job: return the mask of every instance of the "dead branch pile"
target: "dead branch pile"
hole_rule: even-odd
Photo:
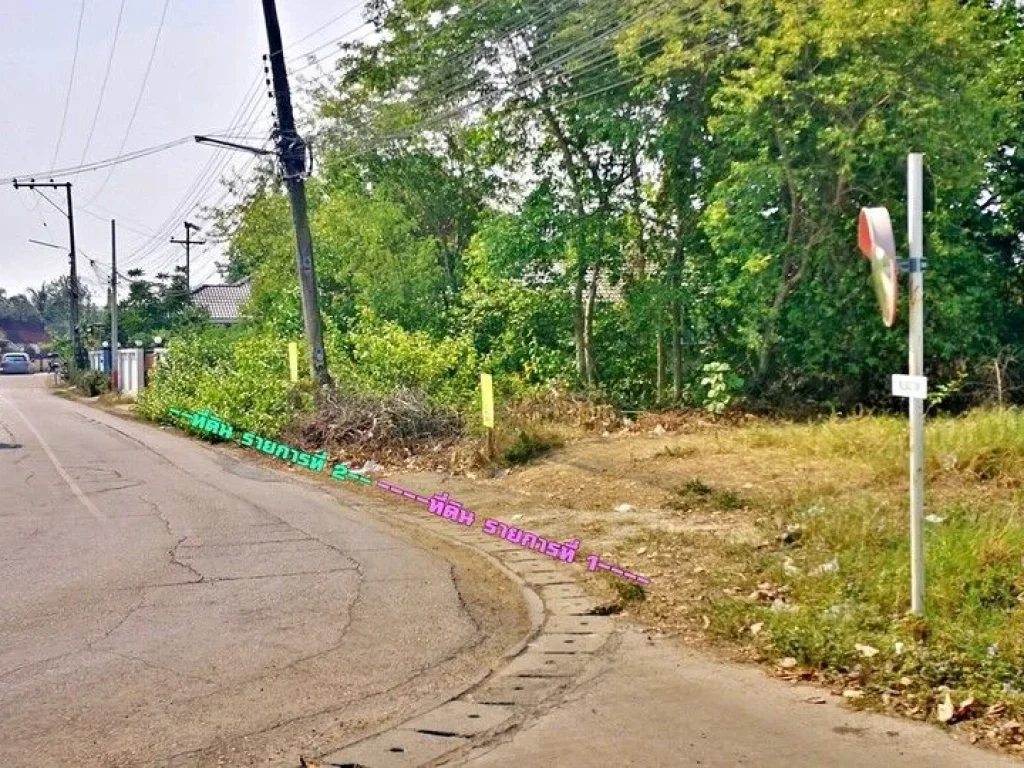
[[[623,423],[614,406],[600,403],[585,395],[572,393],[558,387],[554,386],[546,391],[528,396],[517,401],[508,407],[507,415],[513,423],[525,424],[532,423],[558,424],[598,431],[618,428]]]
[[[463,435],[463,419],[457,412],[435,405],[422,390],[400,389],[387,396],[378,396],[341,392],[325,395],[317,412],[299,420],[288,429],[288,436],[296,443],[321,449],[341,448],[345,454],[382,459],[397,452],[406,456],[427,444],[451,444]]]

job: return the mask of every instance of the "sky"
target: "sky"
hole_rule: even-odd
[[[53,168],[68,168],[206,133],[231,132],[239,143],[260,144],[270,132],[272,103],[262,77],[266,39],[261,0],[84,0],[77,60],[74,54],[82,0],[3,0],[0,11],[0,179],[32,176],[47,181]],[[188,142],[113,168],[55,176],[56,182],[72,181],[79,277],[99,303],[105,303],[105,281],[110,277],[111,217],[117,220],[118,273],[140,266],[150,277],[184,262],[184,247],[167,241],[184,236],[184,220],[203,225],[199,206],[217,202],[225,193],[219,179],[246,167],[253,155]],[[0,183],[0,286],[11,295],[68,273],[68,226],[66,217],[37,193]],[[298,78],[323,76],[337,52],[337,39],[357,40],[368,34],[362,18],[362,0],[278,0],[278,11],[293,88]],[[210,244],[192,249],[192,286],[221,281],[214,262],[222,256],[222,245]],[[46,190],[51,201],[65,209],[65,191]],[[133,122],[132,117],[152,54],[152,66]],[[48,242],[60,248],[37,246],[30,239]],[[315,65],[305,54],[317,48]],[[113,46],[121,7],[120,31]],[[68,100],[73,60],[75,70]]]

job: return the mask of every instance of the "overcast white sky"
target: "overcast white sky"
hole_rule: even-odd
[[[77,63],[65,128],[55,166],[50,166],[58,141],[79,18],[80,0],[1,0],[0,19],[0,178],[78,165],[117,155],[143,80],[165,0],[126,0],[109,79],[91,143],[86,147],[110,54],[121,0],[86,0]],[[129,152],[192,135],[227,130],[241,105],[251,107],[240,133],[254,136],[241,142],[256,143],[269,132],[271,104],[264,86],[247,102],[247,91],[261,73],[267,45],[260,0],[170,0],[148,83],[124,151]],[[190,142],[167,151],[118,166],[108,180],[108,169],[56,179],[73,181],[80,277],[102,304],[104,295],[85,255],[109,268],[111,216],[117,219],[119,273],[140,265],[151,275],[184,262],[183,247],[166,242],[183,234],[182,220],[199,222],[198,204],[215,202],[224,192],[217,180],[232,165],[239,168],[252,158],[246,153],[224,152]],[[0,185],[0,286],[12,294],[67,273],[67,251],[30,245],[29,238],[67,246],[67,220],[34,192]],[[277,0],[286,55],[300,58],[288,67],[295,71],[308,62],[299,55],[326,44],[318,54],[325,67],[337,49],[334,39],[362,37],[362,0]],[[218,282],[214,262],[219,250],[193,248],[192,283]],[[48,194],[63,207],[62,190]],[[317,66],[300,73],[316,76]]]

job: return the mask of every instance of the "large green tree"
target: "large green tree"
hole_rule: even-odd
[[[465,5],[451,0],[380,0],[366,4],[367,17],[381,35],[349,45],[337,68],[309,89],[319,168],[308,189],[323,309],[332,334],[365,336],[362,318],[371,317],[436,338],[468,340],[495,369],[531,378],[568,377],[624,402],[646,404],[662,398],[669,377],[675,402],[702,402],[702,366],[726,363],[746,380],[745,394],[770,402],[850,403],[884,399],[883,376],[899,368],[906,348],[901,333],[882,329],[854,239],[857,210],[863,205],[887,205],[901,234],[905,227],[905,156],[911,151],[925,152],[928,172],[928,366],[940,380],[966,369],[970,375],[1021,350],[1024,202],[1019,136],[1022,126],[1021,8],[1010,3],[946,0],[863,0],[667,0],[658,3],[605,0],[495,0]],[[283,336],[301,333],[290,216],[278,181],[264,168],[250,192],[221,218],[231,238],[229,272],[255,276],[254,316]]]

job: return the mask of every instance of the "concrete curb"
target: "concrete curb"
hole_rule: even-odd
[[[445,702],[402,723],[356,741],[319,758],[325,766],[340,768],[413,768],[443,764],[459,758],[516,728],[565,691],[582,675],[598,663],[601,653],[615,633],[611,618],[590,614],[597,605],[574,579],[568,566],[473,529],[457,526],[432,516],[402,510],[403,521],[485,558],[497,570],[518,585],[530,616],[531,628],[526,638],[503,654],[503,662]]]

